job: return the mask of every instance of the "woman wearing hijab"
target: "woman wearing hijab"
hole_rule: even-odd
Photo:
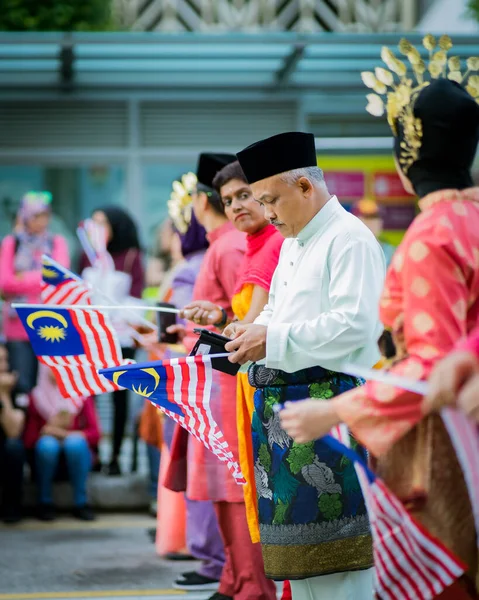
[[[107,241],[107,251],[113,259],[115,270],[129,276],[129,290],[126,290],[126,296],[141,299],[144,283],[144,272],[142,256],[136,224],[126,211],[116,206],[108,206],[94,211],[92,217],[94,221],[106,229]],[[119,390],[113,393],[113,442],[111,459],[108,469],[109,475],[120,475],[119,457],[124,436],[128,413],[128,395],[127,390]],[[135,352],[134,341],[126,330],[120,337],[123,357],[133,359]],[[82,272],[88,265],[87,256],[83,254],[80,267]],[[119,299],[113,296],[113,300],[123,300],[124,298]],[[109,295],[115,294],[114,289]]]
[[[66,240],[62,236],[52,234],[49,230],[51,211],[51,194],[47,192],[29,192],[22,199],[18,215],[15,232],[5,237],[0,248],[0,291],[5,298],[3,317],[3,331],[6,339],[11,369],[18,374],[15,392],[23,394],[30,392],[35,385],[37,374],[37,361],[30,344],[27,335],[15,310],[10,307],[13,302],[41,303],[42,261],[42,255],[47,254],[65,267],[69,267],[70,261]]]
[[[87,503],[87,480],[92,464],[92,454],[100,439],[99,427],[94,402],[92,397],[70,401],[63,398],[52,374],[48,367],[40,365],[38,384],[30,394],[24,438],[25,448],[32,454],[32,466],[37,482],[39,499],[38,506],[38,518],[45,521],[52,521],[57,517],[52,495],[52,488],[55,477],[66,470],[73,488],[74,504],[73,516],[81,520],[89,521],[94,519],[94,515]]]
[[[459,57],[446,57],[452,45],[449,36],[441,36],[438,45],[432,35],[424,37],[424,45],[431,57],[427,70],[420,53],[404,39],[398,47],[410,62],[416,81],[408,76],[406,65],[385,47],[381,55],[389,69],[378,68],[374,73],[363,74],[363,81],[377,93],[368,95],[368,111],[379,117],[385,109],[380,95],[389,91],[386,111],[394,136],[394,151],[398,171],[406,190],[419,196],[420,215],[413,221],[396,253],[388,273],[380,306],[382,322],[392,330],[397,351],[391,373],[418,380],[427,379],[433,368],[479,321],[479,188],[474,188],[471,172],[479,138],[479,77],[470,73],[479,68],[479,58],[467,59],[467,73],[462,75]],[[418,395],[380,383],[369,382],[364,386],[345,393],[329,402],[305,402],[286,407],[281,416],[284,428],[300,443],[325,435],[338,422],[345,422],[360,442],[370,450],[375,459],[377,473],[400,499],[413,516],[470,567],[466,574],[438,598],[476,598],[477,544],[473,515],[462,471],[441,417],[436,414],[429,415],[429,408]]]

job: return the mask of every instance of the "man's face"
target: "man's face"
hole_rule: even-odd
[[[309,219],[305,219],[305,209],[308,205],[312,190],[307,179],[302,178],[296,184],[292,185],[286,183],[282,180],[280,175],[276,175],[250,185],[255,199],[264,206],[264,215],[277,229],[285,238],[296,237]],[[306,181],[306,189],[304,186]]]

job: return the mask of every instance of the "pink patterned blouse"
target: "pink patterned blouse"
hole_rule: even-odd
[[[454,348],[457,342],[468,335],[478,323],[479,313],[479,188],[471,188],[463,191],[444,190],[428,195],[420,201],[421,214],[412,223],[396,253],[387,275],[381,303],[381,318],[386,327],[392,328],[395,340],[402,348],[401,359],[390,368],[393,373],[418,380],[427,379],[434,365]],[[401,389],[370,381],[364,386],[341,395],[333,400],[338,414],[362,443],[376,456],[383,454],[399,439],[418,423],[423,416],[421,409],[422,397]]]

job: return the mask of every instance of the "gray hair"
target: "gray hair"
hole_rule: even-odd
[[[325,185],[324,175],[322,170],[318,167],[306,167],[284,172],[280,177],[283,182],[290,185],[294,185],[300,178],[304,177],[310,180],[313,184],[320,185]]]

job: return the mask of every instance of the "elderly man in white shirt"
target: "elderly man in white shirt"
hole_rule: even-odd
[[[268,304],[252,325],[231,324],[224,333],[233,339],[226,346],[232,362],[254,362],[249,371],[250,383],[256,388],[252,435],[261,541],[267,577],[278,580],[291,579],[294,600],[335,599],[369,600],[372,596],[372,545],[365,505],[353,466],[349,460],[330,449],[320,440],[306,444],[295,444],[282,429],[274,405],[310,397],[325,400],[362,383],[340,371],[346,361],[371,368],[380,358],[377,342],[382,330],[377,312],[385,274],[385,259],[379,244],[368,228],[341,206],[336,197],[329,194],[321,170],[317,167],[314,138],[311,134],[290,132],[262,140],[237,154],[257,201],[264,205],[266,216],[286,238],[272,282]]]

